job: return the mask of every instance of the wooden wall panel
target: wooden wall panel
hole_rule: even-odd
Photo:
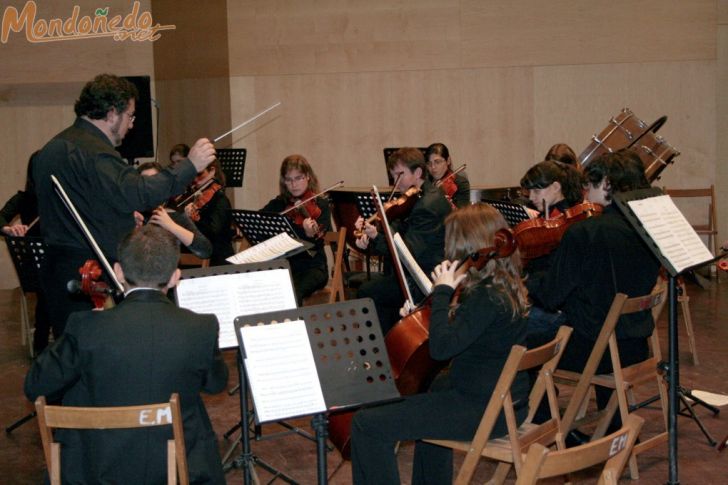
[[[212,78],[228,77],[228,50],[226,1],[201,2],[193,0],[153,0],[152,5],[154,18],[163,25],[171,24],[176,26],[175,30],[166,32],[159,40],[154,42],[154,59],[155,75],[158,80]]]
[[[155,91],[160,106],[159,127],[159,160],[166,163],[170,148],[178,143],[186,143],[191,146],[196,140],[202,137],[214,138],[228,131],[231,127],[230,112],[231,108],[229,78],[204,78],[155,81]],[[217,147],[223,147],[231,143],[229,139],[223,139]]]
[[[530,69],[510,68],[465,71],[425,71],[357,74],[330,74],[232,79],[234,106],[254,96],[256,111],[279,100],[283,103],[279,111],[238,144],[249,149],[241,207],[258,209],[277,191],[277,170],[283,158],[292,153],[302,153],[314,166],[324,187],[343,178],[347,186],[387,185],[382,151],[384,147],[410,145],[425,146],[434,141],[442,141],[451,147],[455,162],[468,161],[471,181],[480,184],[497,185],[514,183],[531,163],[532,143],[532,78]],[[252,112],[247,106],[242,112]]]
[[[525,66],[708,59],[715,58],[716,0],[649,0],[640,2],[591,0],[587,1],[559,0],[544,2],[540,0],[446,0],[357,3],[298,1],[252,2],[232,2],[228,5],[230,46],[230,72],[232,76],[468,68],[521,65]]]
[[[717,82],[718,87],[716,100],[717,118],[716,153],[715,165],[716,175],[715,182],[717,194],[717,208],[719,236],[719,242],[728,241],[728,135],[728,89],[725,89],[728,85],[728,22],[718,27],[718,37]],[[727,4],[723,0],[721,4]]]
[[[698,0],[687,2],[676,0],[650,0],[635,2],[628,0],[574,2],[570,0],[557,0],[546,2],[538,0],[501,0],[484,2],[479,0],[461,0],[462,36],[462,66],[579,64],[679,60],[710,59],[715,58],[715,0]]]

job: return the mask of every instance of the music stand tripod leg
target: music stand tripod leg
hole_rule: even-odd
[[[254,468],[257,465],[270,473],[274,476],[273,480],[280,479],[292,485],[298,485],[298,483],[289,476],[270,465],[253,454],[251,448],[249,432],[249,426],[241,426],[245,420],[249,420],[252,415],[248,407],[247,385],[245,379],[245,370],[240,352],[238,349],[237,356],[239,380],[241,417],[240,426],[241,434],[238,441],[242,443],[242,453],[231,462],[223,461],[223,469],[225,474],[233,468],[243,469],[244,485],[259,484],[259,480]],[[226,455],[231,455],[238,442],[236,441]]]
[[[28,421],[36,417],[36,412],[34,411],[16,421],[9,426],[5,428],[6,434],[10,434],[16,429]]]

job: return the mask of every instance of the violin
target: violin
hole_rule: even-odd
[[[547,219],[541,217],[524,221],[513,227],[513,233],[524,264],[528,261],[551,253],[559,244],[564,234],[570,225],[593,216],[600,215],[604,209],[601,205],[586,201],[570,208],[554,217]]]
[[[413,186],[408,189],[398,198],[391,199],[383,204],[385,213],[388,220],[401,219],[407,216],[412,210],[414,205],[421,196],[422,192],[420,188]],[[367,224],[371,224],[380,219],[377,212],[365,220],[363,227]],[[363,230],[355,230],[354,235],[358,238],[364,234]]]
[[[194,196],[194,200],[187,206],[185,206],[185,211],[193,222],[198,222],[200,219],[200,210],[207,205],[216,193],[220,190],[224,188],[222,185],[213,179],[212,178],[210,183],[205,185],[203,190],[198,189],[198,190]]]
[[[431,313],[431,298],[429,295],[416,310],[401,319],[385,336],[385,344],[388,352],[392,374],[397,388],[401,395],[405,396],[425,391],[438,373],[446,366],[447,362],[432,360],[429,351],[429,328]],[[506,257],[512,254],[516,248],[515,240],[509,229],[502,229],[496,232],[493,246],[481,249],[468,255],[458,263],[457,271],[460,275],[472,267],[481,270],[491,259]],[[344,459],[350,459],[350,443],[352,412],[345,412],[329,416],[329,438],[339,451]]]
[[[462,171],[466,169],[467,164],[463,164],[458,168],[454,171],[450,171],[444,176],[440,179],[436,181],[434,185],[442,188],[444,192],[446,197],[452,206],[454,207],[454,203],[452,201],[452,197],[454,196],[458,189],[457,185],[455,181],[455,176]]]
[[[320,192],[315,194],[309,189],[303,194],[301,199],[297,200],[292,198],[288,206],[279,214],[286,215],[297,225],[302,227],[305,220],[309,218],[316,220],[320,217],[322,212],[316,201],[316,199],[330,191],[343,185],[345,181],[341,180]],[[324,231],[322,227],[317,227],[315,238],[320,238],[324,236]]]
[[[97,260],[89,259],[79,268],[79,272],[81,279],[80,291],[90,297],[94,305],[94,309],[98,310],[113,307],[113,299],[108,298],[114,294],[113,289],[105,282],[100,280],[102,273],[101,267]]]

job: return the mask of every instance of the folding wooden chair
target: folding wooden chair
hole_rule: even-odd
[[[535,485],[539,479],[560,476],[587,468],[605,462],[605,465],[597,483],[601,485],[616,485],[618,482],[644,421],[643,419],[635,415],[631,415],[627,420],[622,428],[614,433],[587,444],[565,450],[553,451],[539,444],[532,445],[524,461],[522,470],[515,485]]]
[[[564,445],[558,409],[558,403],[552,376],[572,332],[570,327],[562,326],[552,341],[540,347],[527,351],[524,346],[513,346],[472,441],[436,440],[428,439],[427,442],[465,452],[466,456],[455,480],[455,485],[462,485],[470,482],[481,457],[496,460],[499,464],[492,480],[495,483],[503,483],[513,465],[518,476],[521,472],[523,455],[533,443],[539,443],[546,446],[556,443],[559,449],[563,449]],[[532,369],[541,367],[538,377],[529,396],[529,413],[525,421],[521,426],[517,426],[510,388],[518,372]],[[542,424],[533,424],[532,419],[545,393],[546,394],[553,418]],[[507,422],[508,435],[497,439],[489,439],[493,428],[502,410]]]
[[[169,402],[145,405],[120,407],[82,407],[48,406],[44,396],[37,397],[35,404],[44,453],[52,485],[61,485],[60,444],[54,441],[52,431],[57,428],[76,429],[102,429],[135,428],[168,425],[172,426],[174,439],[167,442],[167,483],[170,485],[179,483],[183,485],[189,485],[188,471],[181,414],[178,393],[173,393]]]
[[[343,260],[346,247],[346,227],[342,227],[337,231],[329,231],[324,236],[324,244],[330,249],[332,257],[332,266],[330,270],[330,278],[328,284],[305,299],[304,305],[309,304],[326,296],[326,303],[331,304],[337,302],[337,296],[339,301],[346,301],[343,279]]]
[[[565,433],[584,424],[598,420],[597,426],[592,436],[592,440],[603,437],[616,411],[619,410],[623,424],[627,420],[630,410],[630,405],[636,404],[633,391],[636,385],[653,380],[657,386],[665,426],[665,430],[635,446],[630,459],[630,470],[632,478],[637,479],[639,475],[636,460],[636,455],[667,441],[667,392],[664,380],[658,372],[658,365],[661,360],[661,356],[658,332],[656,326],[649,340],[651,357],[644,361],[627,367],[622,367],[618,351],[618,343],[615,333],[616,326],[620,316],[638,312],[650,310],[656,321],[666,301],[666,288],[659,284],[650,295],[632,298],[619,292],[614,299],[598,337],[582,373],[568,371],[557,369],[554,373],[554,377],[558,383],[575,383],[576,387],[562,418],[562,425]],[[590,388],[595,385],[615,389],[605,410],[587,415]],[[596,370],[608,347],[613,369],[613,374],[596,375]]]

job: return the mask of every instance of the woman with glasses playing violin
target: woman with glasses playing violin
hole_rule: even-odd
[[[454,211],[445,219],[445,261],[436,266],[433,273],[432,311],[429,330],[429,347],[431,356],[438,360],[452,359],[448,372],[440,374],[431,387],[430,392],[408,396],[401,401],[369,408],[356,413],[352,425],[352,472],[354,485],[400,483],[394,445],[400,440],[441,439],[470,440],[478,426],[512,346],[525,343],[526,333],[527,293],[520,275],[520,257],[517,250],[508,256],[487,261],[480,269],[474,264],[462,275],[455,274],[457,264],[482,248],[495,246],[495,232],[508,226],[501,214],[488,204],[474,204]],[[452,449],[416,441],[412,483],[452,483]],[[512,388],[519,424],[527,414],[528,375],[518,374]],[[491,437],[503,436],[506,432],[505,419],[501,415]],[[457,286],[462,288],[457,302],[453,297]]]
[[[286,157],[281,164],[279,183],[279,195],[266,204],[260,211],[280,213],[289,210],[285,213],[290,219],[294,230],[299,238],[314,244],[313,250],[301,252],[288,258],[290,264],[297,301],[300,307],[303,299],[326,285],[328,278],[327,264],[324,249],[323,235],[331,229],[331,216],[328,200],[323,196],[312,199],[302,204],[301,202],[319,193],[319,182],[308,160],[301,155],[294,154]]]
[[[456,207],[462,207],[470,203],[470,184],[468,178],[463,172],[457,173],[453,173],[452,163],[447,146],[441,143],[433,143],[426,149],[426,156],[427,168],[429,175],[429,180],[435,184],[439,184],[448,199]]]

